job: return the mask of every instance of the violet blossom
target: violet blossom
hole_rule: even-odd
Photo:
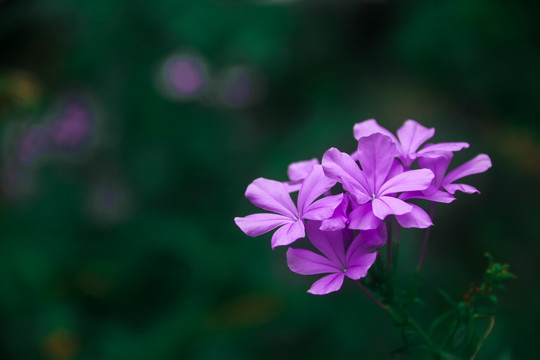
[[[469,144],[464,142],[451,142],[425,145],[422,149],[418,150],[422,144],[434,136],[435,130],[434,128],[429,129],[421,125],[417,122],[413,120],[407,120],[397,132],[397,138],[389,131],[378,124],[375,119],[370,119],[354,125],[354,135],[357,140],[363,137],[368,136],[374,133],[380,133],[389,137],[396,146],[400,159],[405,167],[410,168],[415,159],[422,157],[438,157],[443,152],[453,152],[469,147]]]
[[[461,191],[467,193],[479,193],[479,190],[472,186],[465,184],[455,184],[454,182],[464,177],[475,174],[484,172],[491,168],[492,164],[491,160],[487,154],[480,154],[469,161],[459,166],[446,174],[448,167],[453,156],[451,152],[434,158],[427,158],[419,159],[419,163],[422,167],[431,169],[435,175],[433,182],[433,187],[437,189],[444,189],[450,194],[455,194],[456,191]]]
[[[329,231],[320,231],[320,222],[308,221],[306,226],[308,237],[313,245],[323,254],[321,255],[308,250],[289,248],[287,252],[287,262],[291,271],[303,275],[328,274],[314,283],[308,291],[310,294],[322,295],[337,291],[341,288],[345,277],[355,280],[365,277],[368,271],[375,261],[377,254],[373,247],[374,242],[380,242],[381,236],[378,231],[361,232],[357,237],[353,239],[353,234],[351,230]]]
[[[464,164],[447,173],[454,152],[470,146],[465,142],[454,142],[424,145],[426,141],[433,137],[435,130],[424,127],[413,120],[407,120],[397,132],[397,137],[371,119],[354,125],[354,133],[358,143],[357,149],[351,156],[333,147],[324,153],[321,166],[317,158],[290,164],[288,170],[289,181],[282,182],[261,178],[255,180],[247,188],[245,195],[253,204],[270,212],[254,214],[234,219],[237,226],[246,234],[253,237],[275,230],[271,240],[272,247],[289,245],[298,239],[306,236],[321,254],[304,249],[287,249],[287,261],[291,271],[304,275],[327,274],[312,285],[308,292],[321,295],[340,290],[345,277],[355,280],[365,277],[376,258],[378,249],[387,243],[387,229],[383,220],[393,215],[401,228],[427,228],[433,225],[432,219],[420,206],[408,202],[411,198],[446,203],[452,202],[456,191],[471,193],[479,191],[470,185],[455,182],[463,177],[485,171],[491,167],[491,161],[487,155],[481,154]],[[330,191],[338,182],[343,190],[335,196]],[[292,202],[291,193],[298,191],[297,203]],[[420,169],[410,169],[416,160]],[[387,257],[391,259],[391,251],[387,251]]]
[[[359,140],[357,154],[362,170],[351,156],[332,147],[324,154],[322,163],[326,175],[342,183],[344,189],[348,192],[358,205],[349,215],[349,228],[363,230],[375,229],[388,215],[401,215],[413,212],[413,206],[397,198],[396,194],[401,192],[423,190],[429,187],[434,176],[431,170],[426,169],[410,170],[395,174],[392,170],[397,152],[396,147],[391,138],[380,133],[374,133]],[[412,216],[428,216],[420,208]]]
[[[288,245],[296,240],[305,236],[304,219],[317,220],[323,220],[330,217],[342,199],[343,195],[327,196],[317,201],[317,199],[336,184],[336,181],[325,176],[321,165],[316,165],[301,185],[298,195],[297,207],[293,202],[286,185],[277,181],[261,178],[255,180],[248,186],[245,195],[253,204],[272,213],[258,213],[243,217],[235,217],[235,223],[243,232],[250,236],[257,236],[278,228],[272,237],[272,247]]]
[[[289,192],[293,192],[299,190],[304,180],[309,174],[315,165],[318,165],[319,163],[318,159],[314,158],[313,159],[291,163],[288,167],[288,171],[287,171],[290,181],[284,183],[287,187]]]

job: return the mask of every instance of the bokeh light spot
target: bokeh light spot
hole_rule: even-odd
[[[189,98],[198,96],[206,89],[208,79],[205,62],[200,58],[195,56],[183,54],[175,54],[165,60],[161,68],[159,82],[163,92],[168,96],[175,98]]]

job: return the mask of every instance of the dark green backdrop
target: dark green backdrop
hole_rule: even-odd
[[[493,169],[468,181],[482,190],[482,195],[460,195],[455,203],[439,208],[425,265],[423,292],[428,307],[417,307],[423,323],[446,304],[437,291],[440,287],[459,300],[471,281],[479,281],[487,261],[482,254],[489,250],[498,261],[507,262],[518,277],[502,295],[495,327],[477,359],[536,359],[538,350],[540,243],[538,238],[540,167],[539,125],[540,69],[540,3],[497,0],[330,1],[165,0],[153,1],[103,0],[0,0],[0,132],[2,149],[0,215],[0,358],[69,360],[142,359],[386,359],[402,342],[385,316],[349,283],[338,293],[321,297],[305,294],[314,279],[289,272],[282,249],[270,250],[270,235],[250,239],[234,226],[233,219],[257,210],[243,196],[246,185],[259,176],[285,181],[289,162],[319,157],[331,146],[353,151],[352,124],[372,117],[394,131],[409,117],[437,130],[435,141],[468,141],[472,146],[458,155],[457,163],[484,152],[492,157]],[[401,264],[407,277],[417,260],[422,231],[403,231]],[[198,86],[196,93],[183,93],[168,79],[174,66]],[[83,112],[81,126],[58,128],[70,103]],[[49,144],[61,131],[63,146]]]

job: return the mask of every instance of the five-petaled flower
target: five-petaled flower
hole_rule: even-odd
[[[258,236],[279,227],[272,237],[272,247],[288,245],[296,240],[305,236],[304,219],[317,220],[323,220],[329,218],[342,200],[343,194],[328,196],[318,200],[320,196],[334,186],[337,182],[327,177],[323,172],[321,165],[315,165],[303,182],[298,194],[297,206],[295,206],[289,194],[288,188],[283,183],[262,178],[257,179],[248,186],[245,196],[256,206],[275,213],[260,213],[242,217],[235,217],[235,222],[243,232],[250,236]]]
[[[342,183],[343,187],[354,199],[358,205],[350,214],[349,228],[363,230],[375,229],[388,215],[403,215],[412,212],[414,207],[395,196],[399,192],[423,190],[429,187],[434,176],[431,170],[427,169],[410,170],[401,172],[401,167],[395,165],[394,161],[397,154],[396,146],[388,136],[379,133],[375,133],[359,139],[357,155],[362,170],[351,156],[336,149],[332,148],[324,154],[322,163],[325,173],[330,177]],[[421,212],[418,216],[426,217]]]
[[[376,259],[377,253],[374,249],[373,243],[380,243],[381,234],[376,230],[362,233],[353,239],[353,234],[351,230],[328,231],[320,231],[320,222],[308,221],[306,226],[308,237],[312,243],[323,255],[317,254],[309,250],[289,248],[287,252],[287,262],[290,270],[302,275],[328,274],[314,283],[308,292],[313,294],[322,295],[339,290],[343,283],[345,277],[355,280],[365,277]]]
[[[327,150],[322,158],[322,166],[317,159],[292,163],[288,169],[289,181],[282,182],[261,178],[255,180],[247,188],[245,195],[255,205],[270,212],[235,218],[235,222],[243,232],[250,236],[257,236],[276,229],[271,241],[272,247],[289,245],[306,234],[306,226],[308,238],[321,254],[309,250],[288,248],[287,261],[291,271],[304,275],[327,274],[313,284],[308,292],[315,294],[327,294],[340,289],[345,277],[355,280],[365,277],[377,255],[377,249],[387,243],[386,226],[384,220],[390,216],[396,219],[400,227],[409,228],[426,228],[433,225],[432,219],[420,206],[409,202],[413,198],[445,203],[453,202],[455,191],[470,193],[479,192],[476,188],[466,184],[455,184],[457,180],[469,175],[484,172],[492,166],[488,155],[482,154],[446,173],[454,152],[470,147],[468,143],[460,142],[425,144],[434,135],[435,130],[424,127],[413,120],[407,120],[397,132],[397,137],[374,121],[370,119],[354,125],[354,135],[358,142],[357,150],[350,155],[333,148]],[[331,190],[338,182],[343,190],[334,196]],[[290,196],[298,191],[296,206]],[[413,165],[421,168],[412,169]]]

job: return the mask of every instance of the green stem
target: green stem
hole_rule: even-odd
[[[392,249],[393,243],[392,233],[393,227],[393,218],[388,218],[386,222],[387,228],[387,244],[386,242],[387,256],[386,263],[387,267],[386,271],[387,275],[386,280],[386,291],[385,293],[387,301],[392,302],[394,294],[394,277],[393,258],[398,254],[393,253]]]
[[[395,244],[399,244],[399,239],[401,226],[400,226],[398,222],[396,225],[395,237],[395,241],[394,239]]]
[[[422,267],[426,253],[428,242],[432,227],[428,227],[425,233],[425,235],[424,240],[422,245],[420,257],[417,269],[418,269],[419,272]],[[435,202],[431,201],[430,204],[429,215],[432,220],[434,215],[436,204]]]
[[[410,317],[407,317],[407,323],[412,326],[412,327],[420,337],[422,337],[426,344],[430,347],[434,354],[439,355],[440,355],[440,351],[438,348],[427,334],[419,325],[415,320]]]
[[[353,281],[365,295],[380,308],[385,312],[396,325],[401,326],[406,325],[410,325],[415,331],[425,342],[430,348],[433,353],[440,356],[440,351],[428,335],[413,318],[407,315],[404,320],[402,315],[396,312],[393,308],[384,304],[378,299],[362,284],[357,280]]]
[[[399,223],[396,223],[395,232],[394,245],[393,243],[394,250],[393,265],[392,280],[394,277],[394,273],[395,273],[398,266],[399,254],[399,239],[400,227]]]
[[[459,327],[460,322],[457,319],[456,321],[452,331],[443,348],[443,350],[447,349],[451,342],[454,338],[456,334]]]
[[[421,275],[421,270],[417,268],[415,272],[413,281],[412,282],[411,288],[407,297],[405,301],[405,307],[409,306],[414,300],[416,296],[419,286]]]
[[[387,240],[387,245],[386,243],[387,249],[387,273],[390,274],[392,269],[392,241],[393,243],[392,236],[392,226],[393,224],[391,219],[387,219],[386,223],[387,227],[387,235],[388,233]]]
[[[492,315],[487,315],[490,321],[490,323],[483,337],[479,343],[478,343],[474,353],[471,358],[471,360],[474,360],[478,352],[485,341],[494,327],[495,317]],[[483,317],[483,315],[475,315],[475,317]]]
[[[362,284],[357,280],[353,281],[366,296],[380,308],[384,311],[388,313],[388,307],[385,305],[378,299]]]

